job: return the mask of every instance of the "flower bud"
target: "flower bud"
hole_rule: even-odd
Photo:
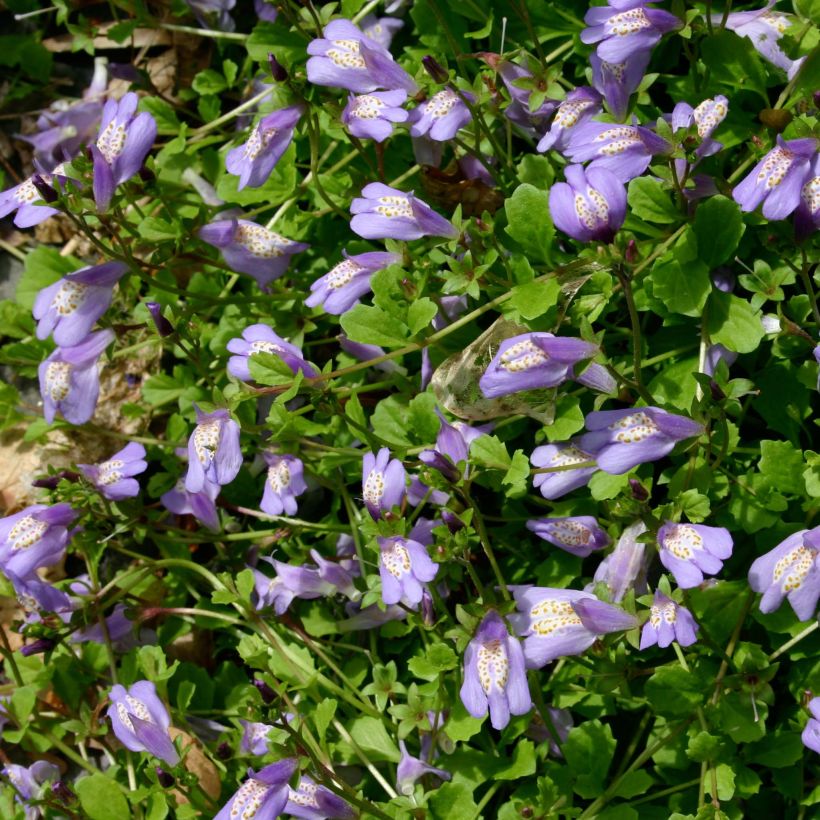
[[[173,787],[175,781],[173,776],[162,768],[156,765],[155,770],[159,784],[166,789]]]
[[[447,71],[434,57],[428,55],[422,58],[422,63],[424,68],[434,81],[441,83],[446,83],[449,79],[449,75]]]
[[[276,696],[275,692],[272,689],[267,683],[260,679],[255,678],[253,681],[253,685],[257,688],[262,698],[264,703],[269,704],[275,700]]]
[[[162,308],[160,304],[155,302],[146,302],[146,307],[151,315],[157,330],[161,337],[167,337],[175,333],[173,325],[162,315]]]
[[[287,78],[287,72],[272,53],[268,53],[268,62],[271,73],[273,79],[279,82],[284,82]]]
[[[638,479],[630,478],[629,483],[632,493],[634,499],[641,502],[648,500],[649,494],[647,490]]]
[[[223,742],[219,744],[216,750],[216,756],[221,760],[227,760],[231,758],[233,754],[230,746],[227,742]]]
[[[41,638],[21,647],[20,652],[25,658],[36,654],[44,653],[53,649],[56,645],[55,641],[48,638]]]
[[[52,793],[56,799],[63,803],[72,803],[77,799],[76,796],[70,788],[61,780],[57,780],[51,784]]]
[[[57,202],[58,196],[53,187],[39,174],[33,174],[31,180],[45,202],[52,203]]]

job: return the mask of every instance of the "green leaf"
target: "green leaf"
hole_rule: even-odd
[[[458,782],[446,782],[435,791],[429,801],[430,817],[434,820],[453,820],[453,818],[472,818],[478,816],[478,807],[472,797],[473,789],[464,783]]]
[[[332,698],[322,698],[312,711],[313,720],[316,726],[318,736],[320,741],[324,742],[328,728],[334,718],[338,704],[336,700]]]
[[[614,797],[629,798],[639,795],[645,794],[654,781],[650,775],[644,770],[636,770],[628,773],[621,779],[616,790],[613,795]]]
[[[438,312],[438,307],[432,300],[426,297],[422,297],[411,304],[408,310],[407,319],[407,324],[410,330],[410,335],[414,336],[421,331],[429,327],[431,322]]]
[[[176,400],[186,392],[187,386],[172,375],[161,373],[150,377],[142,384],[142,395],[146,402],[153,406],[160,406]]]
[[[100,772],[76,781],[75,788],[83,809],[90,820],[121,820],[131,815],[128,803],[119,786],[111,779]]]
[[[505,760],[501,766],[492,773],[493,779],[498,780],[514,780],[534,774],[536,769],[535,747],[531,740],[517,740],[511,760]]]
[[[560,287],[556,279],[551,278],[543,281],[534,281],[519,285],[513,288],[509,304],[518,311],[525,320],[531,320],[539,317],[546,313],[550,308],[557,304],[560,293]]]
[[[655,263],[651,271],[652,291],[654,297],[662,302],[665,308],[671,312],[695,317],[700,315],[712,288],[707,267],[699,261],[692,261],[682,264],[678,259],[667,256]]]
[[[352,737],[361,749],[373,760],[398,762],[400,758],[400,753],[394,741],[387,732],[382,721],[370,716],[364,716],[355,720],[349,730]]]
[[[732,258],[745,231],[745,227],[739,205],[729,198],[719,195],[708,198],[698,206],[693,225],[694,232],[697,237],[699,259],[711,270]]]
[[[179,225],[174,224],[158,217],[147,217],[140,221],[138,227],[138,233],[145,239],[152,242],[159,242],[165,240],[178,238],[180,235],[180,229]]]
[[[592,476],[588,485],[593,499],[600,501],[616,498],[628,485],[628,474],[618,475],[613,475],[602,471],[598,471]]]
[[[602,724],[598,719],[586,721],[570,730],[567,739],[562,747],[563,755],[572,772],[574,783],[573,789],[580,797],[593,798],[601,794],[614,753],[616,744],[610,726]]]
[[[248,357],[248,368],[253,379],[260,384],[268,386],[274,386],[289,383],[294,379],[294,373],[281,357],[273,353],[259,351]]]
[[[696,524],[706,520],[711,511],[710,499],[696,490],[690,489],[682,493],[678,498],[682,510],[687,519],[691,522]]]
[[[519,498],[527,494],[528,486],[528,481],[530,473],[530,465],[529,460],[522,450],[516,450],[512,457],[510,466],[502,480],[502,486],[506,488],[505,493],[506,497],[511,498]]]
[[[290,31],[287,26],[265,22],[260,22],[255,27],[245,44],[250,58],[261,63],[267,64],[268,54],[274,53],[277,59],[285,68],[289,68],[293,63],[304,60],[305,42],[296,31]]]
[[[445,729],[447,735],[452,741],[457,742],[467,741],[481,731],[481,727],[484,721],[484,718],[475,718],[468,714],[460,700],[458,700],[447,722]]]
[[[342,316],[340,323],[343,330],[351,340],[367,344],[372,344],[387,347],[400,347],[406,344],[408,329],[406,325],[392,317],[379,307],[358,304]]]
[[[748,302],[734,295],[714,290],[708,300],[706,326],[713,343],[720,343],[729,349],[739,353],[749,353],[756,349],[765,335],[761,321],[760,313],[754,310]]]
[[[212,69],[208,68],[196,74],[192,82],[193,89],[200,95],[211,94],[218,94],[226,88],[227,84],[224,77],[218,72]]]
[[[444,643],[435,643],[428,647],[423,654],[419,654],[409,660],[407,665],[412,673],[423,680],[433,681],[437,679],[441,673],[457,667],[459,660],[454,651]]]
[[[505,204],[505,210],[508,221],[506,233],[516,241],[527,254],[542,262],[549,262],[551,257],[551,249],[555,231],[549,212],[547,192],[538,189],[525,182],[517,188]]]
[[[704,688],[699,680],[692,673],[676,665],[660,667],[647,681],[645,689],[647,698],[652,706],[658,714],[674,716],[689,714],[694,707],[702,703],[704,696]]]
[[[729,736],[735,743],[745,743],[758,740],[764,736],[766,732],[765,720],[769,709],[764,702],[756,701],[756,711],[752,705],[751,699],[748,693],[730,692],[722,697],[716,709],[718,724]]]
[[[139,110],[148,112],[153,116],[157,124],[158,134],[178,134],[180,127],[180,122],[172,106],[163,99],[153,96],[142,97],[139,106]]]
[[[764,738],[745,747],[743,757],[748,762],[769,768],[782,768],[792,766],[802,759],[805,750],[799,733],[778,730],[765,736]]]
[[[491,435],[483,435],[473,441],[470,447],[469,455],[471,463],[491,469],[502,470],[508,470],[512,463],[505,444],[498,437]]]
[[[761,457],[758,466],[759,471],[766,477],[771,487],[778,492],[788,494],[801,494],[805,492],[803,476],[804,462],[803,452],[788,442],[782,441],[765,440],[760,442]]]
[[[631,213],[647,222],[662,224],[673,224],[681,221],[683,214],[674,205],[661,180],[651,177],[643,176],[631,180],[628,186],[628,203]]]

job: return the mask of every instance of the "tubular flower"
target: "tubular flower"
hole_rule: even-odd
[[[406,193],[380,183],[370,183],[363,188],[361,197],[354,199],[351,204],[352,219],[350,225],[351,229],[360,236],[367,239],[382,239],[389,238],[403,240],[417,239],[426,236],[438,236],[454,238],[458,233],[453,225],[410,192]]]
[[[588,589],[598,583],[602,583],[609,587],[611,600],[618,604],[631,589],[639,595],[646,591],[646,577],[648,566],[645,544],[637,539],[648,529],[642,521],[638,521],[623,530],[614,550],[601,561],[593,577],[593,583],[589,585]]]
[[[696,642],[697,638],[696,634],[699,628],[693,617],[688,609],[680,605],[657,590],[650,611],[650,617],[642,628],[640,648],[642,650],[654,645],[665,648],[675,641],[681,646],[688,646]]]
[[[444,781],[450,781],[452,776],[448,771],[432,766],[420,759],[409,754],[404,740],[399,740],[401,756],[397,769],[397,776],[396,785],[399,792],[404,795],[408,796],[413,794],[415,783],[423,776],[431,774]]]
[[[179,762],[179,756],[172,742],[169,734],[170,718],[167,710],[158,696],[153,682],[143,680],[135,683],[127,689],[119,684],[113,686],[109,696],[111,703],[107,711],[115,735],[126,748],[134,752],[145,751],[173,766]]]
[[[28,578],[37,568],[51,566],[60,561],[71,536],[68,527],[78,515],[68,503],[61,503],[51,506],[38,504],[27,507],[19,512],[0,519],[0,568],[5,572],[11,572],[22,578]]]
[[[398,89],[393,91],[373,92],[356,96],[351,94],[341,116],[343,122],[352,135],[361,138],[372,139],[377,142],[382,142],[393,134],[393,123],[407,121],[409,114],[402,106],[407,98],[405,90]]]
[[[467,461],[470,447],[473,441],[481,436],[489,433],[493,425],[484,425],[472,427],[460,421],[450,424],[437,409],[440,422],[440,426],[436,441],[436,448],[432,450],[424,450],[419,455],[419,459],[424,463],[438,470],[450,481],[457,481],[463,476],[456,468],[458,464]],[[466,466],[463,475],[467,473]]]
[[[585,486],[596,471],[595,456],[581,449],[573,442],[564,442],[537,447],[530,456],[531,464],[537,468],[558,469],[554,472],[547,472],[536,474],[533,479],[533,486],[538,489],[545,499],[554,500],[575,489]],[[572,469],[573,465],[589,464],[593,465]]]
[[[242,464],[242,455],[239,442],[240,429],[238,424],[232,420],[227,410],[219,409],[211,413],[204,413],[195,405],[197,424],[188,440],[188,470],[184,486],[189,493],[201,493],[208,484],[222,486],[231,482],[236,476]]]
[[[493,398],[524,390],[554,387],[569,379],[572,366],[585,359],[593,358],[600,350],[596,345],[577,338],[557,337],[550,333],[535,332],[523,334],[504,340],[479,381],[479,387],[485,398]]]
[[[762,213],[767,219],[774,220],[784,219],[802,204],[805,185],[815,176],[811,168],[816,159],[818,142],[812,138],[785,141],[778,134],[776,147],[771,150],[733,190],[733,198],[745,212],[753,211],[762,204]]]
[[[53,215],[59,213],[58,209],[49,206],[45,204],[35,204],[43,201],[41,193],[34,183],[33,178],[29,177],[19,184],[0,193],[0,218],[4,217],[15,211],[14,225],[19,228],[32,227],[41,223]],[[50,183],[51,175],[40,174],[44,181]]]
[[[589,57],[592,70],[592,82],[594,87],[604,98],[612,114],[619,120],[623,120],[627,114],[630,97],[638,88],[643,78],[650,59],[650,52],[641,50],[628,56],[624,61],[615,63],[608,62],[600,58],[596,52]]]
[[[820,526],[810,530],[801,530],[791,535],[769,552],[754,561],[749,571],[749,584],[754,591],[761,593],[760,610],[765,613],[776,611],[786,598],[799,619],[803,622],[814,617],[820,595]]]
[[[548,119],[556,110],[560,104],[557,100],[545,99],[535,111],[530,111],[529,101],[534,89],[530,86],[523,87],[524,81],[533,81],[533,75],[530,70],[509,60],[504,60],[498,63],[495,54],[491,60],[487,60],[491,66],[497,65],[499,73],[511,98],[511,102],[504,111],[504,116],[531,136],[535,138],[544,132]]]
[[[588,557],[592,552],[605,548],[611,541],[608,535],[598,524],[595,518],[587,516],[560,518],[546,518],[527,521],[526,525],[528,529],[544,540],[570,553],[580,557]]]
[[[241,338],[231,339],[227,344],[227,350],[234,354],[229,360],[227,369],[230,374],[239,379],[246,382],[254,380],[249,368],[249,361],[255,355],[261,353],[269,353],[279,357],[290,370],[294,374],[300,371],[309,379],[318,376],[316,368],[304,359],[300,348],[284,340],[265,324],[253,324],[244,329]]]
[[[820,697],[815,697],[809,702],[808,707],[811,715],[801,735],[801,740],[806,747],[820,754]]]
[[[220,488],[219,484],[204,483],[201,491],[195,492],[190,492],[186,489],[184,480],[180,479],[173,488],[162,495],[160,501],[169,511],[178,515],[192,515],[199,521],[212,531],[218,531],[220,527],[218,513],[215,504],[215,500],[219,493]]]
[[[731,556],[733,547],[732,535],[724,528],[684,523],[678,524],[667,522],[658,531],[659,556],[662,563],[673,575],[679,586],[684,589],[696,587],[704,581],[704,574],[715,575],[722,569],[723,562]]]
[[[417,541],[399,536],[388,538],[377,538],[380,550],[379,571],[382,583],[382,599],[387,606],[402,602],[415,609],[421,601],[425,584],[434,580],[438,572],[438,565],[430,559],[425,547]]]
[[[580,437],[580,446],[583,450],[594,453],[599,467],[610,474],[622,474],[639,464],[660,459],[671,452],[677,442],[699,435],[703,432],[703,426],[686,417],[668,413],[659,408],[650,406],[631,409],[592,412],[586,416],[586,426],[589,432]]]
[[[470,122],[472,116],[468,107],[454,89],[445,88],[434,95],[411,112],[410,117],[411,126],[409,131],[413,137],[427,136],[431,140],[442,142],[452,139],[460,129]],[[469,99],[473,95],[464,94]]]
[[[334,315],[344,314],[354,306],[371,288],[370,282],[374,273],[390,265],[401,262],[401,255],[385,252],[369,252],[351,256],[343,252],[345,258],[325,274],[311,284],[311,293],[305,300],[305,305],[309,307],[322,306],[327,313]]]
[[[376,42],[385,49],[389,49],[393,38],[396,32],[404,26],[404,22],[401,19],[393,17],[386,17],[378,18],[373,14],[369,14],[361,20],[361,30],[366,37]]]
[[[261,288],[266,289],[268,284],[282,276],[288,268],[291,256],[309,248],[307,244],[288,239],[248,220],[238,219],[229,219],[211,223],[199,229],[199,237],[205,242],[219,248],[225,261],[233,270],[250,275],[256,280]]]
[[[489,709],[492,727],[499,730],[506,727],[512,715],[523,715],[530,711],[532,704],[526,676],[524,653],[518,640],[510,635],[505,622],[497,612],[491,610],[483,619],[465,651],[463,669],[463,682],[460,692],[462,702],[469,713],[476,718],[484,717]]]
[[[46,421],[51,423],[59,411],[67,421],[77,425],[83,424],[90,420],[94,414],[99,393],[98,359],[115,337],[112,330],[106,329],[89,335],[85,340],[71,347],[59,347],[46,358],[37,368]]]
[[[798,241],[805,240],[820,228],[820,155],[815,155],[809,175],[801,190],[801,200],[795,212],[795,233]]]
[[[131,442],[110,458],[98,464],[81,464],[77,465],[85,476],[98,490],[106,498],[116,501],[131,497],[136,497],[139,493],[139,483],[132,477],[142,473],[148,468],[145,459],[146,451],[142,444],[135,442]]]
[[[40,797],[45,783],[58,780],[61,772],[56,765],[40,759],[28,767],[10,763],[3,767],[2,774],[6,776],[17,793],[15,800],[24,806],[24,815],[27,820],[34,820],[42,816],[38,807],[28,806],[29,802]]]
[[[406,472],[400,460],[390,458],[390,452],[387,447],[379,449],[378,454],[366,453],[363,459],[362,488],[363,496],[367,508],[374,520],[380,519],[383,513],[401,505],[405,495]]]
[[[0,567],[13,586],[16,599],[26,614],[24,620],[26,624],[41,622],[43,613],[54,613],[65,623],[69,622],[75,606],[70,597],[63,591],[44,581],[34,572],[24,577],[20,577],[11,569],[0,561]]]
[[[625,188],[615,175],[603,168],[591,168],[586,171],[579,165],[571,165],[564,170],[567,182],[554,184],[549,193],[549,208],[554,224],[573,238],[582,242],[599,241],[610,242],[625,220],[627,199]]]
[[[93,159],[93,191],[98,210],[103,211],[107,209],[116,187],[139,172],[157,135],[157,126],[153,117],[147,112],[136,114],[138,99],[135,93],[129,92],[118,101],[108,100],[103,108],[102,121],[96,143],[91,148]]]
[[[308,776],[301,776],[297,789],[288,788],[288,800],[284,810],[285,814],[303,820],[353,820],[357,815],[347,802],[324,786],[318,784]]]
[[[324,38],[315,39],[308,46],[307,78],[311,83],[328,87],[343,88],[355,93],[367,93],[380,89],[390,90],[403,89],[409,93],[415,93],[417,85],[410,75],[396,63],[386,48],[367,36],[349,20],[337,19],[330,22],[323,30]]]
[[[564,153],[569,145],[576,130],[595,115],[601,112],[601,95],[590,87],[579,87],[570,92],[558,106],[548,132],[542,137],[537,146],[537,150],[542,153],[552,149]]]
[[[269,750],[269,740],[268,736],[273,726],[259,722],[253,722],[240,719],[239,721],[243,728],[243,734],[240,743],[240,751],[246,754],[250,754],[256,756],[261,756],[267,754]]]
[[[297,512],[297,496],[302,495],[307,489],[303,476],[303,462],[295,456],[265,453],[264,458],[268,466],[263,497],[260,506],[262,510],[270,515],[278,516],[284,514],[292,516]]]
[[[267,766],[255,773],[249,768],[248,778],[217,814],[213,820],[275,820],[285,809],[289,795],[288,782],[299,767],[297,759],[287,758]]]

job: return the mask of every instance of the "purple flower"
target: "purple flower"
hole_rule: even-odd
[[[537,150],[542,153],[552,149],[563,153],[567,148],[577,128],[585,123],[601,111],[601,95],[591,88],[584,86],[575,89],[568,94],[565,99],[559,104],[549,130],[538,143]]]
[[[510,95],[512,101],[504,111],[505,116],[512,122],[520,127],[532,137],[540,135],[545,129],[547,120],[558,107],[560,102],[550,99],[545,99],[535,111],[530,111],[530,98],[533,92],[533,74],[526,68],[508,60],[497,63],[497,58],[486,61],[493,67],[497,65],[498,71]]]
[[[426,136],[430,139],[440,142],[452,139],[460,129],[464,127],[472,118],[469,108],[453,88],[445,88],[413,110],[410,115],[410,132],[413,137]],[[469,99],[471,95],[464,94]]]
[[[71,347],[59,347],[38,366],[40,389],[44,405],[44,416],[48,424],[52,422],[57,412],[61,413],[66,420],[77,425],[83,424],[91,419],[95,411],[99,390],[98,358],[115,338],[113,330],[107,329],[89,335],[85,340]]]
[[[713,376],[720,361],[725,361],[728,368],[736,361],[738,354],[729,350],[720,343],[711,345],[707,348],[703,365],[703,371],[705,375]]]
[[[94,485],[102,495],[111,500],[117,501],[131,497],[136,497],[139,493],[139,483],[132,477],[142,473],[148,468],[145,459],[146,451],[142,444],[135,442],[131,442],[110,458],[98,464],[77,464],[81,471]]]
[[[806,747],[820,754],[820,697],[815,697],[809,702],[808,707],[811,715],[801,735],[801,740]]]
[[[319,376],[316,368],[304,359],[300,348],[284,340],[265,324],[253,324],[243,330],[241,338],[232,338],[227,344],[227,350],[235,355],[230,357],[227,368],[229,373],[242,381],[251,382],[253,378],[249,368],[249,359],[257,353],[268,353],[278,356],[294,374],[300,371],[308,378]]]
[[[662,648],[667,648],[674,640],[681,646],[688,646],[696,642],[697,638],[696,634],[699,628],[693,617],[688,609],[680,605],[660,592],[656,590],[650,612],[649,620],[644,624],[641,635],[640,647],[641,651],[656,644]]]
[[[71,535],[67,528],[78,515],[67,502],[51,506],[40,504],[33,505],[0,520],[0,567],[5,572],[10,571],[23,578],[27,577],[38,568],[54,565],[61,560]]]
[[[390,265],[399,263],[402,259],[399,254],[383,252],[369,252],[351,256],[343,252],[345,258],[325,274],[311,284],[311,293],[305,300],[305,305],[313,308],[321,304],[326,312],[333,315],[340,315],[345,313],[367,293],[371,290],[371,278],[374,273]]]
[[[390,238],[404,240],[418,239],[424,236],[438,236],[453,238],[459,234],[453,225],[410,192],[406,193],[380,183],[370,183],[363,188],[361,197],[354,199],[351,205],[352,218],[350,226],[355,233],[366,239],[381,239]]]
[[[801,190],[801,197],[800,202],[795,212],[795,233],[798,241],[804,241],[820,228],[820,155],[816,154],[812,162],[812,168]]]
[[[603,168],[591,168],[586,171],[579,165],[571,165],[565,168],[566,183],[555,183],[549,191],[549,208],[555,226],[577,240],[583,242],[597,241],[610,242],[623,223],[626,213],[626,192],[623,185],[614,174]]]
[[[306,47],[310,58],[307,62],[307,77],[311,83],[328,87],[343,88],[355,93],[367,93],[380,89],[392,90],[401,88],[410,93],[415,93],[417,87],[412,77],[397,64],[387,50],[375,40],[369,38],[349,20],[337,19],[330,22],[323,30],[324,38],[314,40]]]
[[[360,361],[369,361],[386,355],[385,350],[377,345],[366,344],[357,342],[350,340],[345,334],[341,333],[337,336],[341,349]],[[393,360],[388,360],[372,365],[374,369],[389,373],[399,372],[405,374],[407,370],[399,365]]]
[[[249,768],[248,778],[217,814],[213,820],[237,820],[237,818],[248,818],[248,820],[274,820],[283,812],[288,801],[289,791],[288,782],[297,770],[298,764],[297,759],[287,758],[267,766],[255,773]]]
[[[229,12],[234,8],[236,0],[184,0],[194,14],[200,26],[207,29],[215,28],[220,31],[234,32],[235,23]]]
[[[580,35],[582,42],[589,44],[598,43],[596,53],[601,59],[611,63],[619,63],[640,52],[651,52],[664,34],[681,26],[681,20],[668,12],[650,7],[642,0],[609,0],[609,6],[589,8],[584,19],[588,26]]]
[[[623,474],[639,464],[660,459],[671,452],[677,442],[699,435],[703,432],[703,426],[689,418],[668,413],[656,407],[649,406],[632,409],[590,412],[586,418],[586,426],[589,432],[580,437],[579,445],[583,450],[594,453],[599,467],[606,472],[614,474]]]
[[[286,238],[250,221],[242,219],[228,219],[217,221],[204,226],[198,231],[200,239],[220,249],[225,262],[234,270],[252,276],[264,290],[270,282],[282,276],[287,269],[292,255],[306,250],[309,245]]]
[[[608,546],[611,540],[608,535],[598,524],[595,518],[588,516],[578,516],[574,517],[537,519],[528,521],[526,525],[528,529],[544,540],[555,545],[564,550],[579,557],[587,557],[593,552]]]
[[[284,514],[292,516],[296,514],[297,510],[296,497],[304,493],[307,489],[303,476],[303,462],[295,456],[266,453],[263,456],[268,466],[263,497],[260,506],[262,510],[270,515],[277,516]]]
[[[628,110],[630,97],[638,88],[644,76],[651,54],[647,51],[639,51],[627,57],[624,61],[615,63],[605,61],[596,53],[591,54],[589,58],[592,69],[592,82],[595,89],[602,94],[612,114],[619,120],[623,120]]]
[[[19,228],[25,228],[32,227],[44,221],[53,215],[59,213],[58,209],[44,205],[34,204],[42,200],[42,195],[33,182],[33,178],[29,177],[21,183],[0,193],[0,218],[4,217],[16,210],[14,224]],[[51,178],[47,175],[41,174],[45,182],[49,182]]]
[[[484,717],[489,709],[492,727],[499,730],[506,727],[512,715],[525,715],[532,707],[525,669],[524,653],[518,640],[509,634],[506,623],[496,611],[490,610],[481,622],[474,636],[466,648],[463,666],[463,682],[460,692],[462,702],[469,713],[476,718]]]
[[[26,820],[36,820],[43,815],[37,806],[29,806],[29,801],[40,798],[44,783],[51,781],[56,781],[60,775],[60,770],[56,765],[40,759],[28,767],[10,763],[3,767],[2,774],[7,777],[17,793],[15,800],[24,806],[24,813]]]
[[[272,23],[276,21],[278,14],[278,9],[266,0],[254,0],[254,9],[259,19],[263,21]]]
[[[70,597],[63,591],[40,579],[34,570],[24,577],[20,577],[13,570],[0,564],[4,573],[12,584],[18,602],[26,614],[24,620],[26,624],[42,622],[42,615],[46,613],[55,613],[63,622],[68,623],[75,607]]]
[[[648,567],[648,559],[646,553],[646,545],[637,539],[648,529],[642,521],[638,521],[623,530],[614,550],[601,561],[593,577],[593,582],[586,589],[590,590],[598,583],[603,583],[608,587],[612,602],[619,603],[630,589],[639,595],[646,591],[646,578]]]
[[[456,469],[457,465],[467,461],[470,447],[473,441],[492,430],[492,424],[472,427],[460,421],[450,424],[441,413],[437,410],[440,421],[440,426],[436,441],[436,448],[432,450],[424,450],[419,455],[419,459],[424,463],[438,470],[450,481],[458,481],[467,471],[466,465],[463,474]]]
[[[98,210],[105,211],[108,207],[116,186],[129,179],[139,172],[157,135],[157,126],[153,117],[147,112],[136,114],[138,99],[135,93],[129,92],[118,101],[108,100],[104,106],[100,130],[96,143],[91,148],[93,156],[93,191]]]
[[[593,169],[601,168],[609,171],[623,184],[645,172],[653,155],[670,153],[673,146],[650,130],[641,126],[605,123],[590,121],[574,128],[565,154],[574,162],[586,162],[592,160],[587,169],[587,173]]]
[[[398,89],[393,91],[374,92],[356,96],[351,94],[341,116],[342,121],[352,135],[361,138],[369,138],[381,143],[393,133],[393,122],[406,122],[410,114],[401,107],[408,96],[404,90]]]
[[[396,32],[404,26],[404,22],[398,18],[392,17],[377,18],[374,14],[369,14],[361,20],[361,30],[366,37],[375,42],[385,49],[389,49],[393,38]]]
[[[564,442],[537,447],[530,456],[531,464],[537,468],[555,469],[555,471],[536,474],[533,479],[533,486],[539,490],[545,499],[554,500],[573,490],[586,485],[597,469],[594,455],[582,450],[573,442]],[[591,463],[594,465],[574,468],[574,465]]]
[[[135,634],[135,623],[125,615],[126,606],[121,603],[116,605],[111,614],[104,619],[107,633],[107,639],[100,623],[75,631],[71,638],[71,643],[93,642],[104,646],[108,638],[116,652],[127,652],[140,645],[156,642],[156,633],[147,629],[139,629],[138,634]]]
[[[162,314],[162,307],[159,303],[151,301],[146,301],[145,305],[150,314],[156,329],[159,335],[164,338],[173,335],[175,328],[167,318]]]
[[[218,531],[220,527],[215,501],[220,489],[220,485],[204,482],[202,490],[198,492],[190,492],[186,489],[184,480],[180,479],[172,490],[168,491],[161,496],[160,501],[169,511],[178,515],[192,515],[199,521],[212,531]]]
[[[374,520],[379,520],[384,512],[388,512],[394,508],[401,505],[405,495],[405,488],[406,472],[400,460],[390,458],[390,450],[385,447],[379,450],[378,454],[366,453],[363,458],[363,469],[362,478],[363,498],[369,512]]]
[[[451,780],[452,775],[445,770],[434,767],[408,753],[404,740],[400,740],[399,745],[401,756],[397,769],[397,776],[396,785],[399,793],[408,796],[413,794],[415,784],[419,779],[428,774],[434,775],[445,782]]]
[[[166,708],[158,696],[153,682],[142,680],[135,683],[127,689],[119,684],[113,686],[109,696],[111,703],[107,711],[115,735],[126,748],[134,752],[145,751],[173,766],[179,762],[179,756],[171,740],[169,732],[170,718]]]
[[[702,142],[695,152],[698,157],[705,157],[715,153],[722,148],[722,144],[711,139],[713,132],[723,121],[728,114],[729,106],[728,99],[722,95],[717,95],[713,98],[707,98],[693,109],[688,103],[682,102],[676,105],[671,118],[673,131],[679,128],[688,128],[694,123],[697,128],[697,133]]]
[[[259,187],[265,183],[281,157],[292,141],[294,128],[304,112],[304,105],[295,105],[277,110],[262,118],[252,130],[246,142],[228,152],[226,159],[226,168],[229,173],[239,177],[238,190],[242,190],[246,186],[254,188]]]
[[[703,583],[704,574],[715,575],[722,569],[723,561],[728,559],[732,554],[733,542],[731,534],[724,528],[684,523],[680,524],[666,522],[658,531],[659,556],[662,564],[673,574],[678,585],[684,589],[693,588]]]
[[[379,569],[382,585],[382,600],[388,605],[402,603],[414,609],[422,601],[423,584],[433,581],[438,571],[438,565],[431,560],[425,547],[417,541],[397,536],[389,538],[377,538],[380,550]]]
[[[484,397],[493,398],[524,390],[554,387],[569,378],[569,369],[582,360],[591,358],[600,351],[597,346],[577,338],[555,336],[546,332],[535,332],[520,335],[504,340],[479,381],[479,386]]]
[[[761,593],[760,610],[765,613],[774,612],[786,598],[800,621],[810,620],[815,615],[820,594],[820,563],[817,556],[820,551],[820,526],[810,530],[801,530],[789,536],[769,552],[754,561],[749,571],[749,584],[754,591]]]
[[[288,788],[288,801],[284,810],[285,814],[303,820],[353,820],[357,815],[347,802],[327,788],[317,783],[308,776],[302,776],[296,790]]]
[[[192,493],[200,493],[208,484],[222,486],[234,480],[243,462],[239,441],[240,429],[238,424],[231,419],[229,410],[219,409],[211,413],[204,413],[195,405],[197,424],[188,441],[188,470],[185,481],[185,488]]]
[[[267,754],[269,750],[269,740],[268,736],[273,727],[267,724],[259,722],[252,722],[241,719],[239,721],[243,728],[243,734],[240,743],[240,750],[242,753],[260,756]]]
[[[767,219],[778,220],[787,217],[801,204],[804,186],[811,180],[813,163],[816,158],[818,142],[812,138],[785,141],[778,134],[776,147],[771,150],[733,190],[733,197],[744,212],[754,211],[762,202],[762,213]]]

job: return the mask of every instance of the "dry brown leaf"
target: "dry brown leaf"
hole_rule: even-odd
[[[198,779],[198,784],[206,794],[214,800],[218,800],[221,790],[221,781],[218,769],[206,754],[202,751],[202,747],[199,741],[189,734],[172,726],[169,730],[172,741],[181,736],[185,768],[190,772],[196,775]],[[188,798],[178,790],[174,790],[173,793],[178,803],[189,803]]]

